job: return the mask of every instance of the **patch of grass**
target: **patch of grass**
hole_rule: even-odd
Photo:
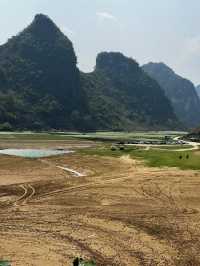
[[[141,150],[139,151],[135,151],[131,152],[131,155],[138,158],[145,160],[147,165],[153,167],[166,167],[164,166],[171,167],[177,167],[181,169],[189,169],[198,170],[200,169],[200,165],[199,160],[200,160],[200,156],[191,151],[189,152],[181,152],[177,151],[177,152],[172,151],[152,150],[147,151],[145,150]],[[187,160],[187,155],[189,155],[189,157]]]
[[[189,149],[193,147],[190,145],[170,145],[168,146],[162,145],[160,146],[152,146],[153,149],[157,149],[168,150],[177,150],[181,149],[179,150],[184,149]]]
[[[101,146],[96,148],[86,149],[79,151],[82,155],[96,155],[101,156],[120,157],[123,155],[129,155],[133,158],[144,160],[147,166],[154,167],[177,167],[181,169],[187,169],[200,170],[200,155],[192,151],[184,152],[166,150],[159,150],[153,149],[147,150],[137,147],[129,147],[122,151],[119,150],[113,151],[108,146]],[[188,154],[189,158],[186,158]]]
[[[11,263],[7,261],[0,261],[0,266],[11,266]]]
[[[83,155],[94,155],[106,157],[116,157],[116,158],[120,157],[124,155],[128,155],[132,153],[134,151],[138,150],[138,151],[143,149],[140,147],[130,147],[123,149],[125,150],[120,150],[119,147],[115,151],[111,150],[111,146],[107,145],[103,146],[99,146],[94,148],[82,149],[79,150],[79,153]]]

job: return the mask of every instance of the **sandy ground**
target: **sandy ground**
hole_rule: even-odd
[[[184,252],[181,227],[197,225],[200,217],[199,213],[200,203],[200,171],[183,171],[171,168],[167,169],[147,168],[140,162],[133,160],[126,156],[117,159],[92,156],[82,156],[75,153],[73,154],[42,159],[27,159],[8,156],[0,156],[0,258],[10,260],[13,266],[33,265],[38,266],[71,266],[74,257],[79,256],[96,259],[97,265],[120,265],[124,266],[155,265],[177,265],[174,260]],[[84,174],[83,176],[77,176],[58,167],[69,168]],[[73,143],[62,143],[62,147],[85,145],[89,143]],[[24,143],[25,147],[37,148],[39,143]],[[61,147],[56,142],[52,145]],[[44,143],[39,145],[43,147]]]

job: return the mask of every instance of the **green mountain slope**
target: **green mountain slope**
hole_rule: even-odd
[[[40,14],[36,16],[32,23],[23,31],[0,47],[0,130],[21,129],[35,129],[98,130],[160,129],[174,129],[180,126],[169,102],[156,81],[146,75],[135,61],[126,57],[119,53],[103,53],[98,55],[96,68],[94,72],[89,74],[81,73],[77,67],[77,59],[71,42],[48,17]]]
[[[146,75],[135,61],[122,55],[121,53],[102,53],[97,56],[96,68],[94,72],[86,75],[84,75],[85,83],[84,87],[89,99],[90,112],[96,115],[96,119],[98,127],[107,127],[111,126],[110,121],[113,121],[112,125],[115,127],[134,129],[156,129],[176,128],[180,126],[179,122],[174,114],[169,101],[166,97],[156,81]]]
[[[74,117],[73,113],[77,112],[82,113],[84,110],[84,96],[80,84],[80,74],[76,64],[76,58],[71,41],[63,35],[53,22],[47,17],[43,15],[37,15],[31,25],[17,36],[11,39],[4,45],[0,47],[0,99],[2,104],[0,108],[0,123],[9,122],[14,128],[72,128],[74,124]]]
[[[143,66],[143,69],[146,73],[157,81],[163,89],[166,95],[171,102],[174,109],[175,113],[181,122],[186,126],[190,128],[198,126],[200,123],[200,100],[196,92],[194,85],[190,81],[179,76],[171,69],[166,65],[162,63],[150,63]]]

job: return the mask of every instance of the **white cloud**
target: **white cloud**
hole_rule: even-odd
[[[111,20],[117,22],[118,21],[116,17],[110,13],[106,12],[97,12],[96,14],[100,19],[105,20]]]

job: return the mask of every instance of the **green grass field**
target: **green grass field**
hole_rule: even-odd
[[[168,146],[164,145],[156,146],[158,145],[154,146],[153,145],[152,149],[156,149],[167,150],[179,150],[186,149],[190,149],[193,147],[190,145],[166,145]]]
[[[196,154],[198,153],[193,151],[184,152],[165,150],[158,150],[154,149],[146,150],[142,148],[136,147],[131,148],[127,148],[123,151],[118,150],[116,151],[111,151],[110,147],[107,144],[107,146],[89,149],[80,151],[80,153],[90,155],[107,156],[116,157],[120,157],[124,155],[129,155],[133,158],[139,159],[144,161],[147,166],[154,167],[177,167],[181,169],[187,169],[200,170],[200,155]],[[189,158],[185,158],[188,154]]]
[[[199,170],[200,168],[200,156],[195,154],[194,152],[180,152],[168,151],[150,150],[148,151],[142,150],[139,151],[131,153],[131,156],[139,158],[145,160],[145,161],[148,166],[155,167],[163,167],[167,166],[168,167],[177,167],[181,169],[188,169]],[[189,158],[186,157],[189,156]]]

